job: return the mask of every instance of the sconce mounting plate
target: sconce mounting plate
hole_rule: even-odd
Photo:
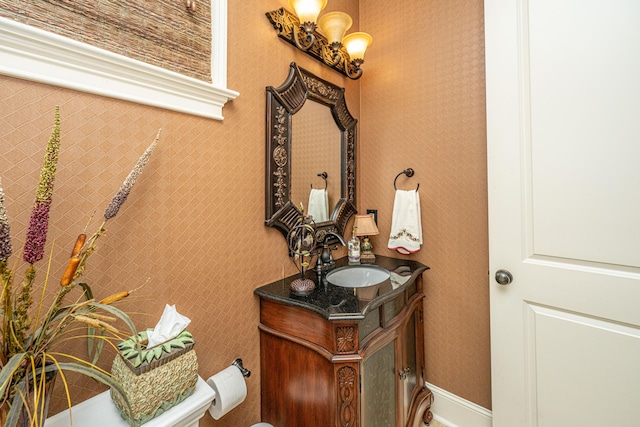
[[[344,46],[338,52],[339,58],[335,58],[333,50],[324,35],[314,30],[315,42],[308,50],[301,50],[333,69],[353,80],[360,78],[362,74],[362,69],[352,63]],[[295,41],[295,32],[300,31],[300,23],[296,15],[283,8],[276,9],[265,14],[277,32],[277,36],[298,48]]]

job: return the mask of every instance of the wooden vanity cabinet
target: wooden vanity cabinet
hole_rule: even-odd
[[[297,306],[260,295],[261,385],[261,419],[277,427],[418,427],[431,420],[432,393],[425,386],[423,307],[422,276],[418,273],[407,283],[384,298],[358,302],[360,307],[365,306],[367,310],[359,316],[326,316],[301,304]]]

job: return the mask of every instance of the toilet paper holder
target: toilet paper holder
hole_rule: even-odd
[[[216,403],[218,399],[218,394],[219,392],[217,388],[214,384],[208,383],[215,378],[216,375],[220,375],[227,370],[225,369],[207,380],[207,384],[214,390],[213,399],[209,411],[212,417],[217,420],[221,415],[215,415],[212,409]],[[236,367],[240,372],[243,378],[247,378],[251,375],[251,371],[246,368],[242,365],[242,359],[238,358],[231,363],[231,365]],[[227,369],[231,369],[230,365]],[[246,389],[245,387],[244,393],[246,393]],[[229,410],[234,408],[232,406]],[[244,397],[241,399],[244,400]]]
[[[243,377],[250,377],[251,373],[252,372],[245,368],[244,368],[243,364],[242,359],[238,358],[237,359],[236,358],[232,364],[232,365],[237,367],[240,371],[242,373]]]

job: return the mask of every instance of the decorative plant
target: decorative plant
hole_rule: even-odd
[[[52,284],[50,273],[53,246],[42,279],[38,280],[36,264],[43,259],[60,144],[60,127],[59,108],[56,107],[54,128],[48,143],[22,254],[25,267],[18,260],[8,263],[13,251],[8,216],[4,202],[4,192],[0,184],[0,272],[2,283],[2,294],[0,298],[0,415],[5,427],[12,427],[17,425],[42,426],[46,417],[46,403],[50,389],[47,385],[50,379],[59,376],[63,382],[68,404],[71,405],[65,371],[72,371],[88,376],[124,394],[120,385],[110,374],[96,365],[106,341],[115,348],[115,343],[129,336],[137,336],[136,328],[128,315],[111,304],[128,296],[131,291],[122,291],[97,301],[89,285],[79,282],[89,256],[96,251],[96,242],[105,232],[106,223],[117,215],[156,146],[160,133],[140,158],[104,212],[104,219],[94,234],[88,238],[83,232],[77,239],[66,269],[58,285]],[[57,351],[59,345],[78,338],[86,338],[88,342],[88,358]],[[16,281],[17,272],[21,267],[26,269],[22,279]],[[121,332],[115,325],[123,323],[129,330]],[[39,299],[34,302],[33,294],[39,295]],[[51,299],[50,306],[44,306]]]

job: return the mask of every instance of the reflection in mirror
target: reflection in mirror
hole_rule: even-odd
[[[302,216],[300,203],[307,209],[310,197],[317,191],[325,188],[325,182],[319,174],[326,173],[326,185],[328,197],[328,220],[317,222],[317,237],[320,242],[330,230],[344,237],[347,222],[356,212],[356,120],[350,113],[345,102],[344,89],[320,78],[292,63],[286,81],[279,87],[267,87],[265,211],[265,225],[279,229],[285,236]],[[336,238],[332,235],[328,242],[337,242]]]
[[[320,223],[328,221],[333,210],[340,198],[341,164],[341,133],[334,120],[330,110],[327,106],[311,101],[307,101],[292,119],[291,139],[295,142],[291,149],[291,201],[297,207],[304,205],[305,213],[313,215],[315,222]],[[314,202],[311,197],[321,197],[320,193],[324,193],[326,187],[327,203]],[[321,176],[325,172],[327,181]]]

